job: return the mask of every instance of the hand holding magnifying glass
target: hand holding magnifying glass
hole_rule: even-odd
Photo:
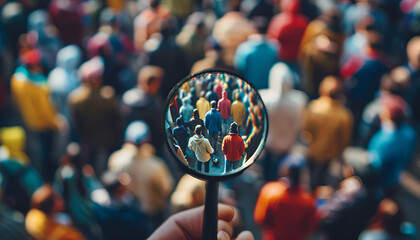
[[[257,90],[248,82],[233,72],[215,69],[210,69],[187,77],[176,85],[172,90],[167,100],[164,125],[167,142],[171,152],[183,170],[196,177],[207,181],[205,206],[201,233],[203,239],[213,240],[217,238],[218,208],[218,182],[238,175],[255,162],[264,147],[268,129],[268,119],[264,104]]]

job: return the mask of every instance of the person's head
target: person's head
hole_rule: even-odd
[[[293,89],[294,85],[294,75],[290,68],[290,67],[283,63],[276,63],[271,69],[269,73],[269,88],[272,89],[278,93],[278,94],[285,95],[291,90]]]
[[[79,68],[79,75],[81,80],[83,84],[96,88],[102,86],[104,69],[104,65],[102,59],[99,57],[95,57],[83,63]]]
[[[408,43],[406,48],[406,52],[410,66],[416,70],[419,70],[420,68],[420,36],[416,36],[412,38],[411,38]]]
[[[367,44],[371,49],[376,50],[382,50],[383,44],[383,38],[382,34],[378,31],[368,31],[367,34]]]
[[[405,121],[406,117],[406,104],[404,100],[400,97],[396,95],[389,95],[382,98],[383,109],[380,115],[380,119],[385,122],[390,121],[394,123],[397,126],[401,124]]]
[[[300,182],[301,171],[302,169],[300,168],[302,167],[297,164],[291,164],[289,167],[289,172],[290,184],[292,188],[295,188],[299,186]]]
[[[37,189],[33,194],[31,200],[31,207],[39,210],[43,212],[48,215],[58,212],[62,211],[64,208],[64,204],[63,200],[60,195],[56,192],[50,184],[44,184],[44,185]]]
[[[178,117],[176,120],[176,125],[178,126],[182,126],[184,122],[183,123],[183,118],[182,117]]]
[[[300,186],[301,182],[301,176],[302,176],[306,161],[303,155],[295,153],[289,155],[285,158],[283,163],[281,167],[279,169],[279,175],[282,176],[288,176],[291,188],[297,188]]]
[[[211,107],[214,109],[218,108],[217,107],[217,102],[213,100],[212,102],[211,100]]]
[[[102,174],[101,178],[101,182],[104,187],[112,197],[117,197],[124,195],[127,191],[127,190],[126,186],[130,183],[131,179],[129,175],[126,173],[117,173],[111,170],[107,170],[106,172]]]
[[[195,128],[195,132],[197,136],[201,136],[203,133],[203,127],[201,125],[197,125]]]
[[[376,227],[380,227],[384,229],[391,234],[396,235],[400,234],[400,229],[403,219],[402,212],[399,205],[393,200],[389,198],[386,198],[380,201],[376,214],[372,217],[372,224]]]
[[[76,70],[79,66],[81,62],[82,58],[82,53],[80,49],[77,45],[72,44],[62,48],[58,51],[56,58],[56,66],[59,67],[63,68],[69,71],[74,70]]]
[[[200,93],[200,97],[203,98],[205,98],[206,92],[205,91],[201,91]]]
[[[191,99],[188,95],[188,97],[184,97],[182,100],[182,104],[185,106],[190,104],[191,103]]]
[[[355,23],[355,31],[357,32],[361,32],[365,33],[368,31],[377,30],[375,25],[375,21],[374,17],[370,14],[367,15],[362,17]]]
[[[147,143],[150,142],[150,131],[149,127],[146,122],[145,122],[141,120],[137,120],[132,122],[127,126],[125,133],[125,142],[133,144],[137,146],[141,146],[143,143]]]
[[[238,134],[238,126],[236,122],[233,122],[230,126],[230,128],[229,133],[234,134]]]
[[[164,75],[164,70],[158,66],[146,65],[139,70],[137,79],[138,87],[144,90],[147,94],[152,96],[156,94],[159,90],[161,86]]]
[[[241,101],[240,95],[239,91],[236,91],[234,96],[236,101]]]
[[[150,7],[155,8],[157,8],[160,4],[161,0],[150,0]]]
[[[325,77],[322,81],[319,88],[319,92],[320,96],[329,97],[333,99],[338,99],[340,96],[342,92],[342,85],[341,81],[338,77],[329,75],[331,76],[329,76]]]
[[[225,100],[226,99],[228,98],[228,94],[227,91],[223,90],[222,92],[222,96]]]
[[[198,109],[194,109],[193,111],[193,115],[194,119],[198,119],[199,117],[199,113]]]
[[[25,52],[20,55],[20,60],[23,65],[27,67],[27,69],[31,72],[39,73],[42,72],[42,66],[41,62],[42,54],[40,50],[36,49],[32,49]]]
[[[252,106],[258,105],[257,96],[255,92],[254,91],[250,91],[249,96],[249,101]]]
[[[411,79],[409,78],[411,78],[409,70],[406,67],[400,66],[395,68],[388,74],[384,75],[381,79],[381,87],[380,85],[381,90],[389,93],[401,96],[403,96],[406,91],[410,85]]]
[[[23,127],[17,126],[13,126],[15,127],[5,127],[0,129],[0,144],[7,147],[9,151],[21,151],[25,149],[26,135],[25,131]]]

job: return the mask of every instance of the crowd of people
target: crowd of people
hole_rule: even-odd
[[[240,175],[220,184],[219,201],[234,206],[235,210],[223,205],[219,207],[219,219],[228,226],[219,238],[228,239],[246,229],[251,231],[254,239],[326,239],[333,240],[418,239],[418,222],[411,222],[399,197],[402,191],[401,178],[403,171],[414,164],[420,129],[420,58],[420,2],[415,0],[138,0],[0,0],[0,239],[143,239],[200,238],[200,208],[170,215],[204,204],[205,183],[182,173],[170,151],[175,148],[179,157],[192,168],[211,172],[210,162],[211,154],[226,155],[226,170],[237,168],[258,146],[263,118],[260,100],[242,85],[228,86],[233,83],[222,77],[215,77],[213,86],[205,79],[184,87],[170,111],[173,125],[169,131],[177,143],[176,147],[165,144],[164,112],[165,101],[172,88],[186,76],[210,68],[226,69],[238,73],[259,90],[268,118],[269,128],[264,151],[256,162]],[[229,141],[244,144],[244,149],[228,149]],[[206,152],[196,146],[205,141]],[[246,239],[252,239],[249,233],[239,234]]]
[[[204,172],[208,173],[223,174],[239,168],[254,155],[258,155],[257,148],[264,143],[264,122],[268,121],[265,116],[263,104],[260,98],[251,85],[239,78],[227,72],[219,72],[214,70],[213,72],[201,73],[185,82],[174,93],[168,101],[170,101],[166,121],[168,138],[176,150],[177,154],[185,164],[201,172],[204,163]]]

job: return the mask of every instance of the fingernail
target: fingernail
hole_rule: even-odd
[[[221,231],[219,232],[218,232],[217,236],[217,240],[228,240],[230,239],[228,234],[226,232],[222,231]]]

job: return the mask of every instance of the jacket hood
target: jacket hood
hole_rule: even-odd
[[[203,142],[204,138],[203,136],[199,136],[195,135],[194,134],[193,139],[196,143],[199,143]]]
[[[222,97],[225,99],[227,99],[227,91],[223,91],[222,93]]]
[[[294,85],[294,77],[293,73],[287,65],[283,63],[276,63],[272,68],[269,74],[269,89],[271,89],[281,96],[285,95],[293,89]]]
[[[81,62],[82,58],[82,54],[81,51],[78,46],[74,45],[69,45],[59,50],[57,54],[57,58],[56,63],[57,67],[59,67],[69,71],[76,70],[79,66]]]
[[[46,10],[42,9],[38,9],[40,10],[33,11],[33,12],[29,14],[28,19],[28,32],[32,31],[36,31],[39,34],[44,34],[46,30],[46,27],[49,23],[48,15]]]
[[[189,97],[186,97],[182,99],[182,102],[184,106],[188,104],[190,104],[191,101]]]
[[[299,13],[300,11],[300,5],[299,0],[281,0],[281,8],[283,12],[294,13]]]

